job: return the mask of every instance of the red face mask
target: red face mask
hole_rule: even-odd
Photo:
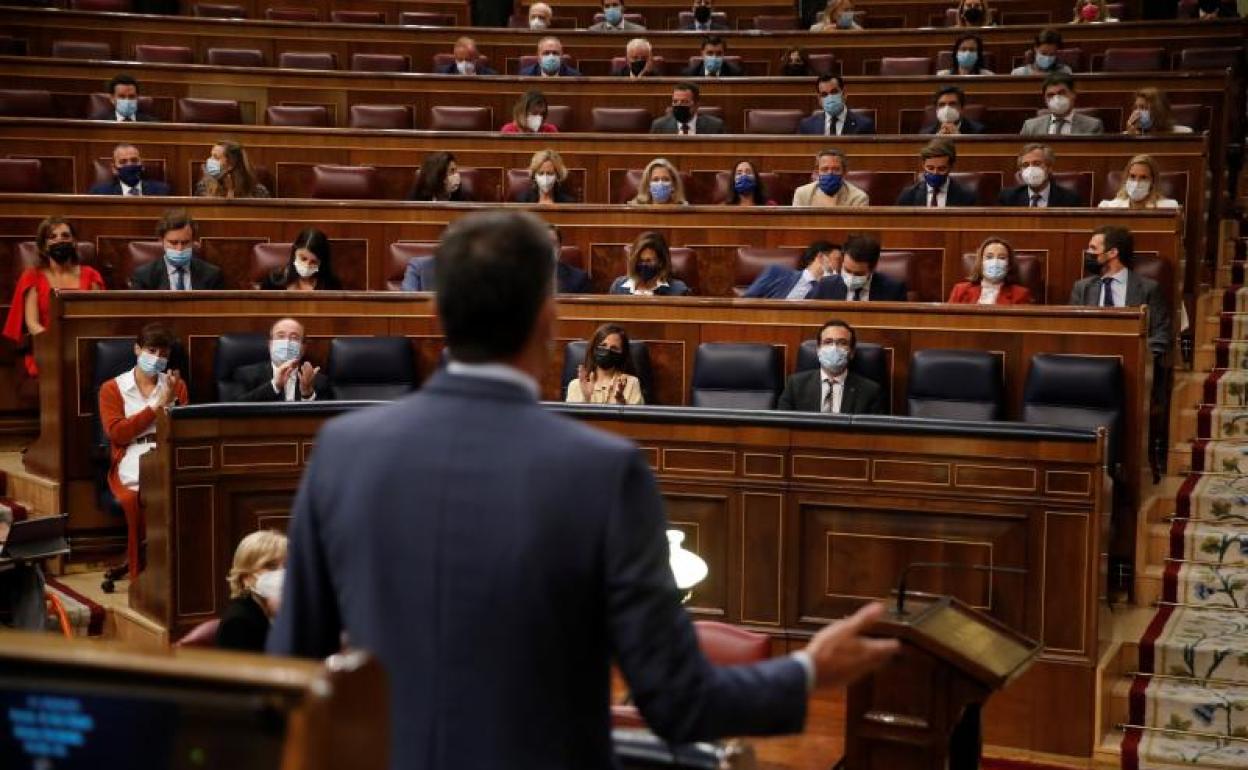
[[[1099,8],[1094,4],[1083,5],[1080,11],[1081,17],[1086,21],[1096,21],[1100,15]]]

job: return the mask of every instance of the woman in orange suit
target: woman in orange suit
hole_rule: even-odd
[[[111,447],[111,466],[108,479],[110,489],[124,511],[127,524],[127,563],[131,580],[139,574],[142,563],[140,547],[145,537],[145,523],[139,503],[139,457],[155,448],[155,423],[157,414],[175,404],[188,404],[187,390],[177,371],[166,372],[169,356],[174,340],[173,335],[162,324],[152,323],[143,327],[135,340],[136,367],[103,384],[99,395],[99,414]]]
[[[968,280],[954,285],[948,302],[962,304],[990,304],[1005,305],[1034,303],[1030,290],[1018,283],[1017,268],[1013,249],[1008,242],[996,237],[989,237],[980,245],[975,266]]]

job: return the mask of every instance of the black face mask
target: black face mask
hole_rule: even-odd
[[[695,21],[700,24],[705,24],[710,21],[712,13],[710,6],[696,6],[693,11]]]
[[[685,105],[672,106],[672,114],[676,121],[680,123],[689,123],[693,116],[693,111],[692,107]]]
[[[978,7],[969,7],[964,10],[963,15],[964,19],[969,23],[973,25],[978,25],[984,20],[984,12],[982,8]]]
[[[644,59],[629,61],[629,69],[632,75],[639,76],[646,66],[648,62]]]
[[[635,271],[638,277],[644,282],[650,282],[658,276],[659,270],[657,265],[646,263],[638,263],[635,267]]]
[[[74,258],[77,254],[75,244],[71,243],[58,243],[48,247],[48,255],[51,260],[59,265],[64,264]]]
[[[1096,275],[1100,275],[1102,271],[1102,264],[1098,259],[1098,255],[1086,250],[1083,255],[1084,267],[1085,274]]]
[[[624,362],[623,352],[613,350],[604,346],[598,346],[594,352],[594,361],[597,368],[605,370],[618,370]]]

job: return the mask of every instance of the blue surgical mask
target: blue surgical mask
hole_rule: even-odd
[[[129,187],[136,187],[142,180],[144,172],[144,168],[142,164],[130,164],[117,169],[117,175],[120,181]]]
[[[821,368],[837,376],[848,368],[849,358],[849,351],[837,345],[821,345],[818,349],[818,357]]]
[[[985,259],[982,264],[982,274],[985,279],[995,282],[1000,282],[1005,278],[1008,272],[1008,263],[1006,259]]]
[[[870,276],[853,274],[842,270],[841,276],[848,289],[854,291],[865,288]]]
[[[137,358],[137,364],[140,370],[149,375],[156,375],[165,371],[167,367],[168,362],[167,358],[163,358],[147,351],[142,351]]]
[[[138,99],[118,98],[115,102],[115,110],[118,115],[127,119],[132,118],[136,115],[138,106]]]
[[[292,360],[296,360],[300,357],[302,350],[301,344],[298,340],[284,339],[276,339],[270,341],[270,354],[272,363],[276,365],[280,365]]]
[[[1034,54],[1034,62],[1035,68],[1044,71],[1050,70],[1056,64],[1056,57],[1057,56],[1039,53]]]
[[[165,258],[168,263],[175,267],[184,267],[189,264],[192,258],[192,248],[189,246],[181,250],[165,247]]]
[[[623,12],[621,6],[614,6],[604,9],[604,17],[606,22],[613,26],[618,26],[623,18]]]
[[[930,188],[935,189],[939,189],[944,186],[948,178],[948,174],[938,174],[925,172],[923,176],[925,184]]]
[[[561,65],[561,56],[556,54],[546,54],[541,57],[541,69],[548,75],[553,75],[559,72]]]
[[[844,100],[843,95],[838,93],[823,96],[821,100],[823,110],[829,115],[836,117],[844,110]]]
[[[1138,125],[1140,129],[1145,131],[1150,130],[1153,125],[1150,111],[1146,110],[1139,110]]]
[[[837,194],[843,183],[843,175],[832,173],[819,174],[818,181],[819,189],[827,195],[831,196]]]
[[[959,50],[956,55],[958,66],[963,69],[969,69],[974,67],[979,57],[978,53],[974,51],[965,51]]]
[[[723,57],[712,55],[704,56],[704,67],[706,72],[711,73],[718,73],[722,67],[723,61]]]
[[[223,174],[223,168],[221,162],[215,158],[210,158],[204,162],[204,172],[211,177],[218,178]]]
[[[734,188],[737,193],[741,195],[748,195],[753,193],[757,186],[757,180],[753,175],[746,174],[735,177],[734,184]]]
[[[650,195],[653,201],[657,203],[666,203],[671,200],[673,191],[673,184],[668,181],[651,181],[649,185]]]
[[[851,29],[855,23],[854,12],[850,11],[841,11],[837,17],[837,27],[843,29]]]

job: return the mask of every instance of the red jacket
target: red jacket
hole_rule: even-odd
[[[994,304],[1003,305],[1033,304],[1034,300],[1028,288],[1018,284],[1006,284],[1001,287]],[[956,304],[978,304],[981,294],[981,284],[964,281],[955,285],[952,290],[948,302]]]

